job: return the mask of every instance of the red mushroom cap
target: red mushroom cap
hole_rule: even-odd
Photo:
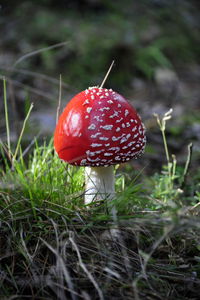
[[[133,107],[119,94],[110,89],[91,87],[78,94],[68,103],[59,119],[55,130],[54,139],[54,147],[60,158],[73,165],[90,166],[107,166],[128,161],[141,155],[144,151],[146,140],[144,126],[139,116]]]

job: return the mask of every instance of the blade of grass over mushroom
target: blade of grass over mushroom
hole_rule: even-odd
[[[104,78],[100,86],[100,88],[104,88],[103,87],[110,73],[115,62],[114,60],[113,60]]]

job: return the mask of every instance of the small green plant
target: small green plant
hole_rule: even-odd
[[[171,199],[173,198],[175,192],[174,185],[175,179],[177,178],[176,173],[176,159],[175,155],[170,156],[168,148],[167,140],[166,135],[166,121],[170,120],[173,109],[170,109],[168,112],[167,111],[161,119],[158,114],[154,114],[157,120],[157,122],[162,134],[163,141],[165,152],[167,163],[167,167],[164,167],[163,174],[163,175],[165,175],[160,177],[159,183],[156,188],[160,195],[162,199],[165,203]]]
[[[170,154],[169,152],[166,134],[166,122],[171,119],[173,110],[172,108],[166,112],[162,118],[157,114],[153,114],[156,117],[157,123],[161,131],[164,146],[167,165],[163,165],[163,169],[161,174],[156,174],[154,178],[155,178],[155,188],[153,192],[153,196],[157,199],[162,200],[165,205],[169,205],[172,207],[176,207],[177,205],[181,205],[180,195],[184,193],[183,188],[186,182],[186,178],[191,160],[192,148],[192,142],[188,147],[188,154],[185,165],[184,169],[178,168],[177,163],[176,157],[174,154]]]

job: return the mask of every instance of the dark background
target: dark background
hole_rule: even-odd
[[[168,122],[167,133],[170,151],[176,154],[180,163],[184,162],[187,152],[187,144],[192,140],[194,144],[194,153],[193,158],[194,164],[199,163],[200,121],[199,113],[200,107],[199,95],[200,69],[199,1],[169,0],[144,0],[140,1],[122,0],[89,0],[71,1],[36,0],[32,1],[2,1],[0,8],[1,47],[0,51],[0,77],[7,76],[7,91],[11,129],[11,136],[13,143],[17,140],[22,124],[30,103],[34,102],[34,109],[23,139],[28,142],[35,136],[39,134],[39,139],[52,136],[54,130],[59,91],[59,79],[62,75],[62,107],[78,92],[88,87],[100,84],[111,62],[115,59],[115,64],[105,86],[114,89],[130,100],[140,114],[147,128],[148,145],[144,159],[133,165],[141,164],[147,167],[148,172],[160,167],[165,160],[161,135],[153,116],[154,112],[162,114],[172,107],[173,111],[173,118]],[[1,140],[6,140],[3,100],[3,91],[0,96],[0,136]],[[56,47],[60,43],[64,44]]]

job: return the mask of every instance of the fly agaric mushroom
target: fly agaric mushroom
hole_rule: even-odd
[[[85,199],[85,204],[100,200],[107,198],[113,198],[115,192],[114,185],[114,174],[113,165],[126,162],[141,155],[144,151],[146,141],[144,125],[141,121],[140,117],[132,106],[119,94],[110,89],[95,87],[91,87],[76,95],[66,106],[58,121],[55,131],[54,138],[54,146],[59,158],[73,165],[85,167],[85,182],[86,186]]]

